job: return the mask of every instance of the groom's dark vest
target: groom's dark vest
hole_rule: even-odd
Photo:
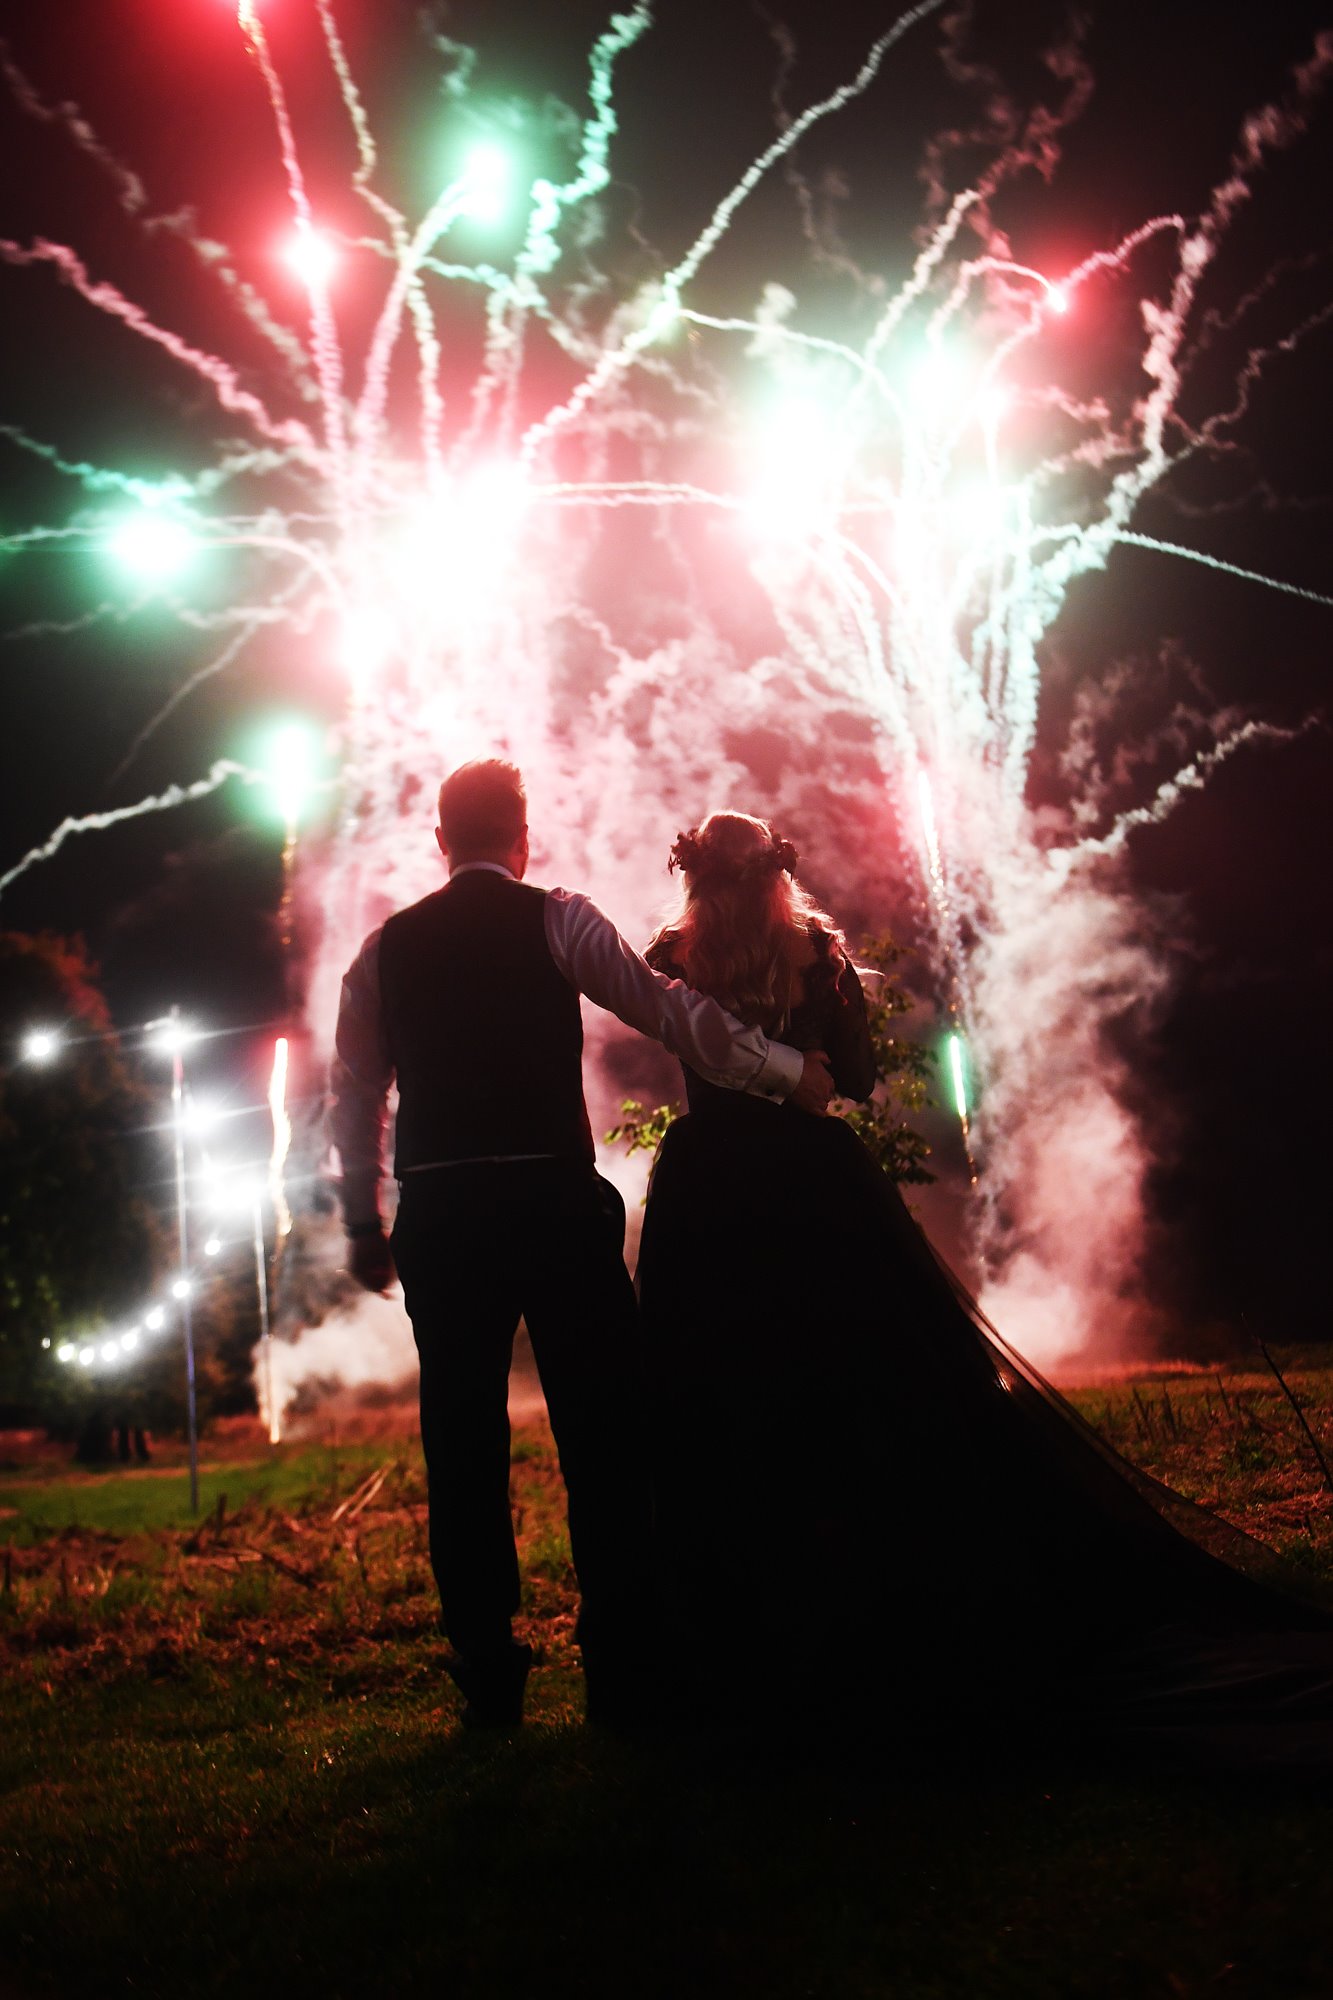
[[[590,1164],[594,1150],[582,1086],[582,1028],[579,994],[555,965],[545,934],[545,892],[489,870],[472,870],[455,876],[446,887],[387,919],[380,938],[379,973],[383,1020],[399,1091],[394,1174],[435,1163],[519,1155],[551,1155]]]

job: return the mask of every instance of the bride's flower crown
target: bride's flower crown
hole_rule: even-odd
[[[698,827],[678,834],[668,860],[669,873],[679,869],[694,883],[712,880],[738,883],[785,871],[794,875],[798,859],[797,851],[790,840],[771,835],[769,845],[758,847],[740,861],[719,852],[715,844],[701,837]]]

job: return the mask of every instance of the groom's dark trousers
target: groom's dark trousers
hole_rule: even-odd
[[[512,1344],[520,1316],[526,1321],[566,1481],[572,1551],[583,1599],[578,1630],[591,1702],[604,1690],[613,1701],[633,1671],[643,1632],[642,1582],[650,1543],[650,1508],[640,1416],[636,1305],[622,1255],[624,1213],[618,1194],[591,1169],[568,1161],[473,1161],[405,1177],[392,1248],[419,1352],[421,1429],[429,1479],[430,1549],[447,1635],[460,1654],[481,1660],[504,1653],[521,1596],[510,1505],[510,1437],[507,1401]]]
[[[802,1059],[726,1015],[715,1002],[652,972],[587,898],[525,885],[496,862],[456,865],[445,888],[392,915],[366,941],[342,984],[334,1073],[334,1135],[343,1162],[345,1215],[354,1235],[378,1235],[384,1122],[390,1081],[398,1080],[393,1171],[402,1191],[392,1245],[420,1357],[422,1432],[428,1466],[432,1554],[446,1629],[461,1659],[449,1670],[477,1707],[509,1708],[527,1659],[508,1634],[520,1594],[510,1514],[506,1383],[515,1327],[526,1318],[568,1487],[571,1540],[583,1605],[579,1628],[593,1708],[626,1712],[645,1699],[642,1597],[651,1548],[643,1402],[636,1392],[637,1309],[622,1258],[623,1207],[595,1171],[592,1131],[583,1095],[581,995],[687,1056],[702,1073],[782,1097]]]

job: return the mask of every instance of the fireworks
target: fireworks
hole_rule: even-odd
[[[342,679],[339,828],[320,857],[330,918],[309,996],[316,1029],[327,1033],[338,974],[363,931],[391,904],[431,886],[429,848],[403,835],[404,800],[429,796],[444,768],[479,750],[505,748],[528,769],[535,819],[567,874],[642,904],[662,826],[722,803],[784,806],[780,780],[768,799],[738,799],[734,737],[756,727],[818,740],[834,712],[859,719],[876,789],[892,802],[924,891],[941,1000],[967,1031],[949,1039],[950,1082],[970,1152],[973,1119],[993,1188],[1004,1188],[1006,1140],[1022,1121],[1033,1050],[1014,1049],[1016,978],[1039,978],[1024,956],[1046,898],[1080,895],[1085,865],[1134,824],[1037,841],[1025,795],[1040,700],[1039,649],[1078,581],[1124,549],[1190,561],[1329,604],[1319,593],[1150,530],[1141,508],[1188,461],[1226,456],[1257,383],[1333,314],[1319,305],[1243,352],[1206,411],[1196,407],[1220,321],[1210,288],[1236,212],[1275,151],[1293,145],[1333,63],[1322,43],[1285,94],[1256,110],[1198,213],[1153,215],[1115,241],[1050,270],[1014,255],[988,214],[997,189],[1032,164],[1017,146],[943,201],[897,286],[848,261],[841,325],[775,278],[718,310],[719,273],[761,190],[784,174],[800,187],[800,146],[864,99],[893,103],[894,57],[941,9],[929,0],[892,19],[842,85],[796,111],[687,234],[683,253],[617,288],[605,199],[615,174],[619,65],[651,46],[651,7],[619,13],[590,51],[586,109],[551,133],[490,136],[458,83],[458,141],[416,210],[395,202],[330,0],[314,12],[356,160],[339,188],[309,159],[264,17],[244,0],[237,17],[277,138],[290,222],[268,247],[274,282],[303,299],[308,327],[299,341],[227,255],[173,219],[274,357],[273,385],[157,322],[73,245],[0,242],[0,259],[53,271],[92,308],[139,335],[214,404],[223,440],[206,472],[154,484],[76,460],[11,427],[5,437],[71,479],[85,503],[67,522],[8,535],[5,546],[96,547],[189,620],[191,579],[228,567],[216,672],[276,627]],[[289,732],[259,769],[224,755],[201,777],[131,805],[72,818],[0,876],[0,891],[78,834],[187,804],[226,784],[269,783],[286,833],[285,885],[316,764],[307,738]],[[1104,386],[1090,385],[1076,352],[1079,331],[1118,289],[1138,304],[1143,338]],[[644,640],[606,575],[650,549],[677,623]],[[710,609],[730,574],[761,593],[768,623],[749,653]],[[285,1042],[273,1071],[273,1200],[282,1239]],[[78,142],[132,206],[145,192],[82,122]],[[1161,811],[1225,743],[1162,786]],[[349,196],[367,233],[345,224]]]
[[[961,1036],[955,1032],[948,1037],[948,1052],[950,1080],[957,1115],[961,1123],[966,1126],[968,1115],[968,1106],[962,1040]]]
[[[273,1137],[269,1171],[269,1193],[274,1212],[278,1245],[291,1230],[291,1216],[285,1193],[284,1169],[292,1138],[292,1130],[286,1104],[289,1043],[286,1037],[276,1037],[268,1095]]]

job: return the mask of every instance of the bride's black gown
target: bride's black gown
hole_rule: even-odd
[[[653,1170],[640,1250],[639,1284],[654,1401],[660,1566],[678,1655],[671,1667],[702,1709],[739,1716],[791,1702],[952,1712],[1005,1705],[1198,1737],[1257,1735],[1281,1757],[1333,1751],[1333,1614],[1302,1593],[1262,1546],[1125,1463],[990,1326],[935,1256],[898,1194],[847,1124],[712,1086],[686,1071],[689,1112],[669,1127]],[[839,980],[821,952],[781,1035],[793,1046],[826,1049],[840,1094],[867,1097],[875,1075],[861,987],[850,967]]]

